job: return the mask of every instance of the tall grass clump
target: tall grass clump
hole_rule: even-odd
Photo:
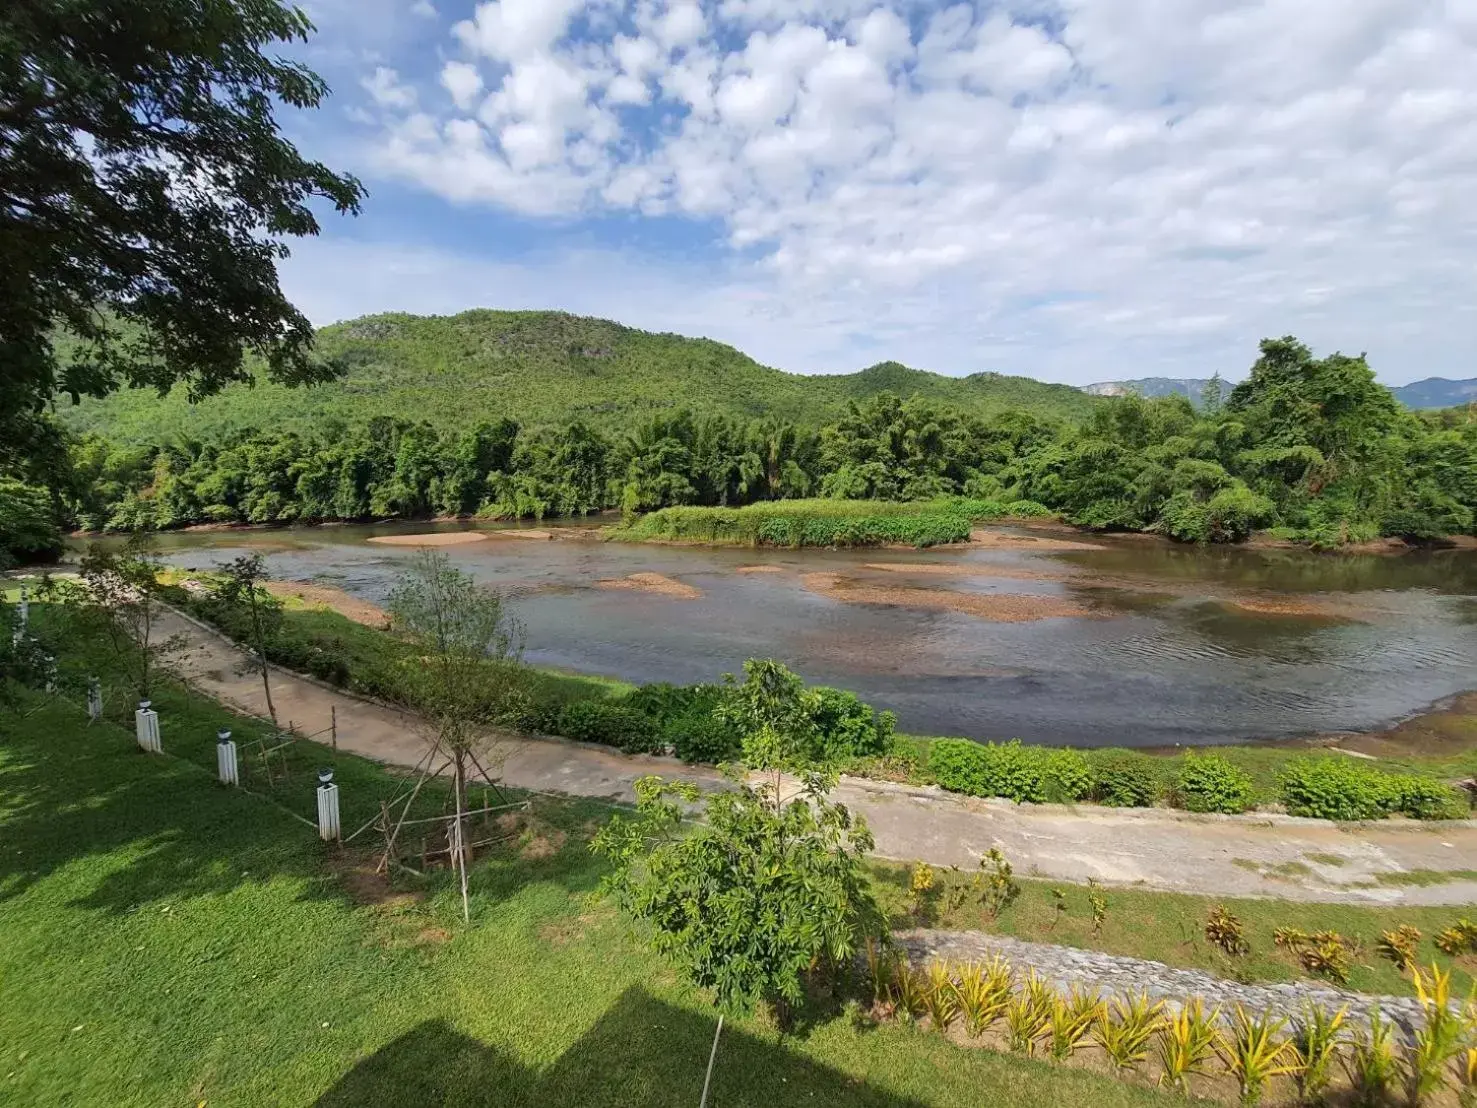
[[[958,498],[934,501],[901,502],[819,499],[760,502],[740,508],[676,507],[657,510],[612,531],[612,538],[634,541],[669,541],[777,547],[852,547],[894,544],[924,547],[968,540],[972,521],[1005,516],[1006,507],[994,502]]]

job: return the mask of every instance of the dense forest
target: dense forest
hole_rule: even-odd
[[[1085,528],[1154,531],[1185,542],[1236,542],[1259,528],[1324,547],[1386,535],[1421,540],[1473,531],[1477,499],[1477,424],[1466,411],[1415,414],[1400,407],[1362,359],[1336,354],[1319,359],[1295,339],[1266,340],[1248,379],[1223,398],[1208,396],[1198,409],[1182,396],[1147,399],[1133,395],[1096,401],[1084,423],[1019,410],[981,416],[923,397],[884,394],[848,404],[840,417],[818,428],[772,418],[750,420],[682,409],[636,421],[625,430],[604,430],[578,418],[530,427],[505,418],[460,428],[383,415],[356,422],[327,421],[310,428],[259,428],[203,440],[178,434],[151,445],[112,441],[94,432],[64,436],[45,479],[0,484],[0,503],[17,555],[44,545],[53,521],[89,529],[166,528],[201,522],[269,523],[444,516],[502,518],[576,515],[615,507],[632,514],[675,505],[727,506],[798,497],[910,501],[957,495],[1000,502],[1032,501]]]
[[[210,442],[236,432],[270,428],[304,431],[332,421],[360,424],[382,415],[399,417],[411,412],[445,430],[465,430],[479,423],[511,418],[527,428],[577,420],[602,431],[620,435],[644,420],[682,408],[745,420],[775,419],[814,429],[844,416],[848,403],[887,393],[922,397],[980,417],[1017,409],[1067,419],[1085,418],[1094,402],[1075,387],[989,373],[952,378],[887,361],[852,374],[808,375],[767,367],[731,347],[711,340],[646,332],[609,321],[554,312],[476,310],[452,316],[377,315],[319,329],[314,354],[340,371],[340,377],[306,390],[272,382],[259,373],[254,384],[235,384],[212,396],[191,398],[189,386],[179,386],[162,398],[153,387],[124,389],[106,397],[58,407],[58,417],[74,432],[95,430],[119,442],[152,443],[179,432]]]

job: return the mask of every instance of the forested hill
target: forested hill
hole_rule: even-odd
[[[74,408],[60,401],[57,414],[74,430],[98,430],[115,441],[154,442],[171,433],[212,440],[224,432],[321,425],[330,418],[357,424],[377,415],[429,420],[449,429],[507,416],[529,426],[578,419],[604,429],[627,428],[646,416],[680,408],[751,418],[770,416],[815,427],[839,418],[848,402],[881,394],[920,395],[978,416],[1015,408],[1075,421],[1087,416],[1095,401],[1075,388],[986,372],[958,379],[887,362],[847,375],[809,376],[766,367],[732,347],[710,340],[646,332],[607,321],[559,313],[477,310],[446,318],[387,313],[331,326],[319,331],[319,351],[348,365],[348,375],[339,382],[310,389],[289,389],[268,384],[232,389],[192,406],[181,390],[161,401],[153,391],[128,391]]]

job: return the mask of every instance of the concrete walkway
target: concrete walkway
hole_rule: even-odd
[[[1372,904],[1477,905],[1477,881],[1453,876],[1455,871],[1477,869],[1477,822],[1424,824],[1402,821],[1348,827],[1277,815],[1233,817],[1200,816],[1168,811],[1017,805],[1002,801],[980,801],[923,789],[845,778],[833,796],[867,819],[882,857],[972,868],[990,846],[1001,848],[1019,874],[1204,894]],[[626,755],[565,741],[498,734],[504,781],[517,788],[623,801],[632,799],[634,781],[654,773],[716,789],[724,782],[715,770],[686,766],[672,759]],[[271,684],[279,718],[307,734],[328,727],[331,709],[336,709],[340,748],[386,763],[413,767],[423,755],[424,743],[408,715],[278,669]],[[218,633],[174,613],[165,619],[165,633],[182,635],[189,646],[174,663],[182,675],[203,692],[253,715],[266,715],[260,679],[248,670],[245,654]],[[1399,883],[1400,874],[1421,873],[1428,884]]]

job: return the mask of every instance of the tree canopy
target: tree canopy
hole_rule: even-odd
[[[323,379],[331,370],[311,355],[314,330],[279,288],[276,269],[290,238],[318,233],[313,201],[324,201],[340,212],[356,212],[363,192],[358,182],[303,157],[278,129],[277,107],[316,108],[328,89],[305,65],[271,54],[274,47],[306,39],[313,27],[301,10],[272,0],[14,0],[0,8],[0,442],[23,449],[33,444],[35,415],[58,393],[99,397],[125,384],[167,391],[178,382],[195,398],[260,373],[287,384]]]

